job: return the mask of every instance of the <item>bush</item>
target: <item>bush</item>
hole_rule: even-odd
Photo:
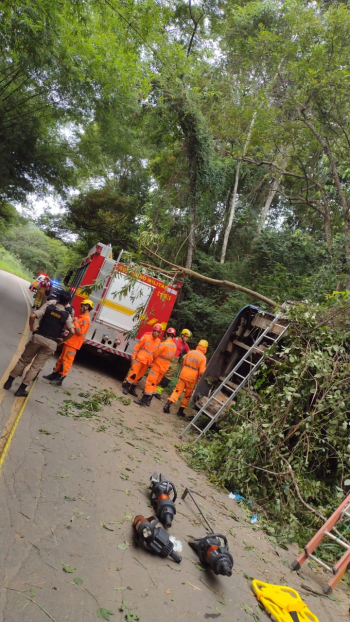
[[[7,251],[0,245],[0,269],[5,271],[16,275],[28,281],[32,281],[32,276],[29,272],[17,257]]]
[[[350,460],[349,427],[350,413],[349,316],[350,300],[332,300],[325,306],[299,304],[288,308],[291,326],[280,351],[274,353],[274,358],[281,360],[272,367],[264,362],[253,382],[254,395],[242,390],[228,416],[221,421],[221,429],[208,435],[204,441],[190,447],[188,455],[192,464],[209,472],[212,481],[255,500],[261,507],[260,514],[275,522],[275,533],[287,540],[297,540],[304,545],[321,525],[318,515],[327,516],[337,508],[350,481]],[[305,505],[311,505],[317,512],[310,511]]]

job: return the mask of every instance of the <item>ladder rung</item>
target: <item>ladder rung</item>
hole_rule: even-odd
[[[346,549],[350,549],[350,545],[345,542],[340,538],[331,533],[326,530],[324,533],[325,535],[335,541]]]
[[[247,350],[249,350],[253,349],[254,350],[253,354],[258,353],[264,354],[264,350],[259,349],[259,348],[254,346],[250,346],[244,343],[237,340],[233,340],[232,343],[238,346]]]
[[[236,388],[238,388],[239,385],[236,385],[235,388],[233,388],[227,384],[224,384],[223,387],[224,388],[232,392],[235,392]]]
[[[191,422],[191,426],[195,428],[196,428],[201,434],[203,430],[202,430],[196,426],[193,422]]]
[[[276,341],[277,340],[276,337],[272,337],[268,335],[264,335],[264,339],[266,338],[272,340],[272,341]]]
[[[203,409],[201,413],[201,415],[203,414],[207,415],[210,419],[213,419],[214,417],[206,411]],[[222,406],[221,402],[220,403]]]
[[[333,572],[333,569],[324,562],[315,556],[309,553],[307,553],[308,557],[309,558],[313,560],[317,563],[324,567],[326,569],[331,572]]]
[[[350,514],[348,512],[344,511],[343,513],[342,511],[342,514],[348,517],[349,518],[350,518]]]

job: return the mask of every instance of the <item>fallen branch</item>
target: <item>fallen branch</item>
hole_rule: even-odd
[[[254,291],[244,287],[231,281],[214,279],[201,274],[192,270],[173,263],[163,258],[159,255],[142,244],[141,247],[148,253],[152,255],[161,261],[171,266],[180,272],[186,275],[216,286],[235,290],[236,291],[240,291],[263,302],[272,308],[282,308],[277,302],[262,295]]]
[[[300,492],[300,490],[294,474],[294,472],[291,466],[285,458],[280,454],[280,456],[287,466],[294,486],[296,491],[297,496],[299,500],[309,511],[313,513],[325,523],[327,519],[320,513],[307,503],[303,498]]]

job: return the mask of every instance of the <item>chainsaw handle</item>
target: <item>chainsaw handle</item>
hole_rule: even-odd
[[[210,533],[202,538],[201,540],[206,540],[210,538],[219,538],[223,540],[224,542],[224,546],[228,547],[228,542],[227,537],[219,533]]]

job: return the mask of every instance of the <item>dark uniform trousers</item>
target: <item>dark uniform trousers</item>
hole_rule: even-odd
[[[23,384],[28,385],[36,378],[45,363],[56,350],[58,346],[56,342],[41,335],[33,334],[32,337],[26,345],[24,350],[18,362],[10,373],[10,376],[17,377],[22,374],[23,370],[31,363],[29,370],[26,373],[23,379]]]

